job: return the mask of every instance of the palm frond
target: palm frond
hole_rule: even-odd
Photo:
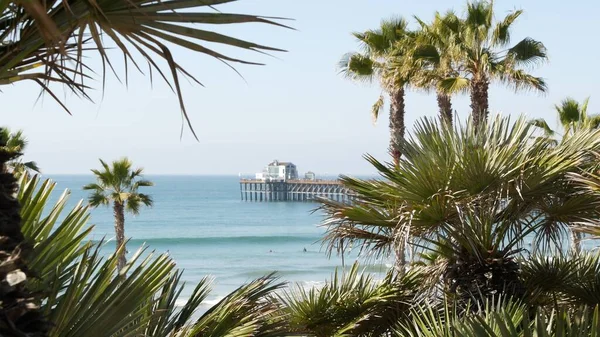
[[[512,25],[523,12],[522,10],[516,10],[506,16],[501,22],[497,22],[493,32],[492,45],[503,46],[507,45],[510,41],[510,30]]]
[[[200,83],[174,59],[169,44],[209,56],[231,67],[230,63],[251,64],[260,64],[224,54],[208,47],[208,43],[261,53],[283,50],[221,34],[188,24],[219,25],[258,23],[281,27],[285,27],[279,18],[220,12],[215,7],[232,1],[214,0],[198,1],[176,0],[165,1],[147,0],[136,0],[129,2],[116,2],[112,1],[89,4],[83,1],[68,4],[60,1],[52,1],[31,16],[29,3],[21,1],[14,3],[15,8],[3,7],[4,24],[0,31],[4,45],[0,60],[0,84],[8,84],[24,80],[35,81],[63,107],[68,110],[63,100],[54,92],[53,84],[61,84],[79,97],[89,99],[87,80],[96,77],[85,57],[90,51],[97,52],[101,61],[101,77],[104,89],[107,68],[117,74],[112,55],[108,55],[109,43],[113,43],[124,55],[124,75],[127,80],[130,61],[138,70],[140,58],[148,63],[152,81],[152,71],[156,69],[177,94],[183,118],[195,135],[186,111],[180,86],[181,75]],[[157,60],[164,60],[167,66],[165,71],[158,66]]]
[[[540,77],[536,77],[526,73],[525,71],[508,68],[504,72],[499,74],[499,79],[503,82],[508,86],[513,87],[515,91],[528,90],[536,90],[540,92],[547,92],[547,85],[544,79]]]
[[[359,266],[356,262],[347,271],[336,270],[331,280],[318,290],[314,288],[307,290],[300,286],[277,297],[282,303],[283,316],[287,318],[289,333],[296,335],[331,336],[377,336],[384,335],[392,329],[395,322],[409,312],[410,304],[419,294],[419,284],[423,275],[415,269],[407,274],[399,276],[390,271],[383,280],[377,282],[369,275],[361,271]]]
[[[506,57],[515,62],[518,65],[524,65],[528,66],[535,65],[539,63],[547,60],[547,52],[545,47],[542,42],[534,40],[530,38],[525,38],[509,49]]]
[[[448,78],[445,78],[438,82],[438,87],[441,91],[449,94],[464,93],[469,89],[470,85],[470,81],[468,78],[460,77],[452,77]]]
[[[274,317],[278,309],[274,302],[267,299],[283,287],[284,283],[278,283],[276,278],[272,274],[268,276],[255,280],[237,289],[207,311],[197,320],[189,330],[189,336],[197,336],[216,337],[225,336],[240,337],[252,335],[260,337],[275,336],[281,327],[281,318]]]
[[[551,137],[555,135],[555,131],[553,131],[544,119],[540,118],[541,119],[535,119],[530,121],[531,124],[543,130],[545,135],[548,137]]]

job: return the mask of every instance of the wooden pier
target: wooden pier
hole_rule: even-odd
[[[337,180],[298,180],[276,181],[269,181],[253,179],[240,179],[240,187],[241,199],[245,201],[270,202],[275,201],[295,201],[301,202],[311,201],[318,197],[325,197],[333,200],[342,201],[348,201],[353,199],[352,193]]]

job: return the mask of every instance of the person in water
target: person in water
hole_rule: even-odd
[[[303,252],[307,252],[307,249],[305,248],[304,247]]]

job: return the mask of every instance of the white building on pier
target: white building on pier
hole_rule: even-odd
[[[282,162],[275,160],[267,165],[262,172],[256,174],[256,179],[266,181],[277,181],[298,180],[298,172],[296,167],[297,166],[290,162]]]

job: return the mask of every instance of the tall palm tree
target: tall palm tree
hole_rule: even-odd
[[[132,163],[128,158],[123,158],[119,160],[113,161],[111,166],[100,159],[103,170],[91,169],[96,177],[97,182],[86,185],[82,189],[91,191],[89,198],[90,205],[94,207],[103,206],[108,206],[112,203],[115,220],[115,229],[117,249],[117,254],[119,254],[118,267],[119,272],[123,269],[126,263],[125,252],[125,211],[129,212],[135,215],[139,214],[140,208],[143,206],[151,207],[153,203],[151,196],[139,192],[139,187],[147,187],[155,185],[150,181],[143,179],[143,168],[132,169]]]
[[[401,18],[396,19],[384,20],[378,29],[352,34],[358,39],[362,52],[355,52],[344,55],[339,63],[340,72],[349,79],[366,82],[378,81],[383,92],[372,108],[373,121],[376,121],[385,103],[384,94],[388,96],[390,108],[389,118],[390,138],[390,151],[395,162],[399,160],[401,153],[400,145],[405,133],[405,105],[404,101],[405,93],[405,88],[409,81],[410,76],[398,64],[403,57],[407,46],[412,40],[412,33],[407,30],[407,21]]]
[[[453,114],[451,98],[452,93],[443,89],[440,85],[444,79],[458,74],[452,52],[452,36],[451,31],[455,28],[459,21],[458,17],[451,11],[443,15],[436,12],[433,22],[428,23],[416,17],[421,29],[417,33],[414,46],[409,55],[409,59],[415,69],[411,83],[418,88],[428,91],[435,91],[436,93],[440,119],[451,125],[453,122]]]
[[[446,26],[444,33],[449,34],[453,44],[452,56],[458,64],[460,71],[459,76],[450,76],[441,81],[440,86],[445,92],[452,93],[468,91],[471,96],[472,117],[476,127],[486,121],[489,113],[488,93],[490,82],[497,81],[518,90],[536,90],[542,92],[546,91],[546,83],[542,78],[533,76],[525,71],[523,67],[530,67],[543,62],[547,59],[546,49],[542,42],[533,39],[529,37],[523,39],[514,45],[510,47],[512,26],[524,11],[520,10],[512,11],[499,21],[494,21],[494,13],[493,2],[483,0],[467,3],[466,16],[454,24]]]
[[[6,139],[6,146],[10,149],[8,150],[17,153],[24,153],[27,147],[28,142],[24,135],[22,129],[15,132],[11,132],[10,128],[4,127],[0,129],[2,139]],[[40,172],[38,165],[33,161],[23,162],[19,157],[14,159],[7,164],[8,167],[15,175],[20,176],[26,171],[35,172]]]

